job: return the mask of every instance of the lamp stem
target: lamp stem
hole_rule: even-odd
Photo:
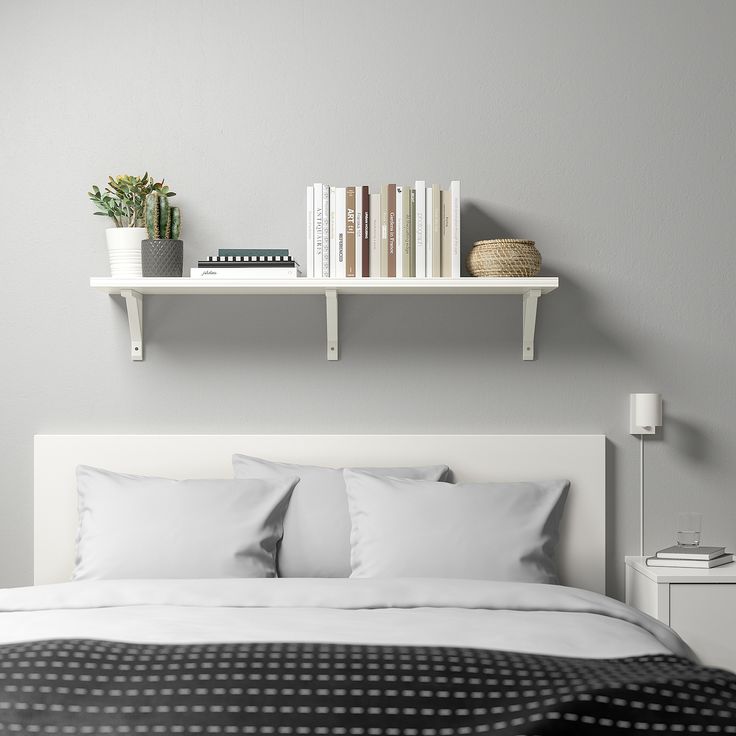
[[[644,436],[640,434],[640,556],[644,556]]]

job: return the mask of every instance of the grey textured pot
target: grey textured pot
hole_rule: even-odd
[[[183,241],[171,239],[145,239],[141,241],[142,277],[181,277],[183,272]]]

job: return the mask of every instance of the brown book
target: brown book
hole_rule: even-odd
[[[370,195],[368,186],[360,186],[359,193],[362,203],[362,242],[360,245],[360,256],[362,259],[362,271],[363,277],[368,277],[370,270],[370,223],[371,219],[370,214]]]
[[[351,186],[346,188],[346,277],[355,277],[356,273],[356,240],[355,235],[356,231],[355,214],[356,187]]]
[[[387,206],[388,228],[388,254],[387,277],[396,277],[396,184],[389,184],[387,189],[388,197]]]
[[[380,236],[380,277],[387,277],[388,273],[388,210],[387,206],[388,202],[388,185],[381,185],[380,196],[380,203],[381,207],[380,218],[380,225],[381,229]]]

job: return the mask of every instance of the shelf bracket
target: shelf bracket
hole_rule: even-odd
[[[131,359],[134,361],[143,361],[143,295],[133,290],[126,290],[120,292],[121,296],[125,299],[129,326],[131,346]]]
[[[326,304],[327,349],[327,361],[337,361],[339,357],[338,327],[338,304],[337,291],[333,289],[325,290]]]
[[[522,352],[522,360],[527,361],[534,360],[534,348],[537,308],[538,299],[541,295],[541,290],[537,289],[531,289],[523,293],[522,297],[523,303],[523,329]]]

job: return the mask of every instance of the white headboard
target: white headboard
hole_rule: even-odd
[[[280,461],[336,466],[379,466],[449,464],[456,481],[570,479],[571,486],[564,517],[559,561],[564,584],[605,593],[605,437],[601,435],[35,435],[34,530],[34,582],[38,584],[68,581],[73,570],[77,524],[75,468],[80,463],[120,472],[178,478],[232,477],[231,456],[235,451]]]

